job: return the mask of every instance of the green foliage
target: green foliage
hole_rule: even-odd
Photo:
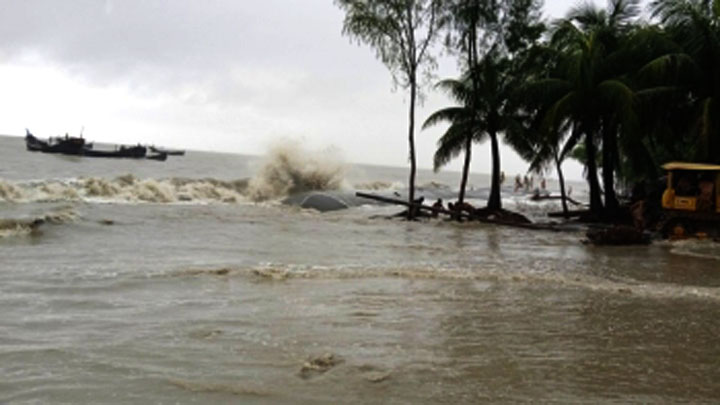
[[[416,159],[414,135],[415,129],[415,106],[420,88],[418,73],[429,73],[436,65],[429,49],[435,40],[442,21],[440,14],[441,0],[336,0],[335,3],[346,12],[343,32],[358,41],[370,45],[376,52],[377,57],[386,65],[392,74],[395,83],[410,90],[408,133],[408,143],[410,167],[408,201],[411,205],[414,201],[416,169],[417,164]],[[408,219],[413,219],[415,210],[408,209]]]
[[[447,122],[448,127],[439,140],[433,163],[436,170],[464,152],[468,168],[472,143],[490,139],[495,149],[499,134],[528,162],[531,171],[544,171],[568,157],[579,159],[586,167],[593,209],[603,206],[597,174],[602,165],[604,204],[613,206],[615,178],[628,182],[652,179],[660,174],[660,166],[670,160],[691,160],[720,164],[720,0],[652,0],[648,7],[653,20],[640,21],[640,0],[609,0],[605,9],[588,0],[569,9],[567,15],[548,26],[541,18],[541,0],[465,0],[427,1],[335,0],[346,12],[345,33],[361,42],[371,45],[402,86],[412,84],[414,67],[432,68],[434,61],[424,54],[438,31],[429,31],[415,43],[408,34],[431,21],[436,30],[444,30],[446,48],[456,57],[463,73],[459,79],[441,81],[435,88],[449,94],[455,105],[437,111],[425,120],[424,128]],[[497,178],[500,155],[494,152],[491,197],[499,205]]]
[[[700,0],[656,0],[651,3],[651,10],[671,39],[680,46],[682,68],[673,71],[671,61],[666,57],[653,61],[652,72],[657,72],[655,84],[659,86],[670,84],[679,92],[683,92],[691,107],[691,113],[687,116],[683,116],[686,131],[678,133],[678,137],[691,136],[695,141],[697,154],[693,159],[714,163],[720,163],[720,77],[717,72],[720,63],[720,1]],[[666,70],[661,68],[670,65]]]
[[[418,71],[428,75],[436,66],[435,58],[429,51],[433,43],[437,40],[441,21],[440,10],[441,2],[437,0],[335,0],[335,4],[346,12],[342,33],[373,48],[378,58],[390,71],[396,83],[405,89],[418,82]]]

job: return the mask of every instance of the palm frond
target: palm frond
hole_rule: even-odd
[[[443,122],[454,123],[464,120],[468,119],[467,115],[468,111],[463,107],[449,107],[437,111],[431,114],[425,121],[422,126],[422,129],[425,130],[431,127],[439,124]]]
[[[438,141],[437,144],[437,149],[434,155],[433,164],[434,170],[437,171],[459,155],[464,149],[467,139],[470,134],[467,132],[467,128],[460,125],[451,125],[448,129]]]

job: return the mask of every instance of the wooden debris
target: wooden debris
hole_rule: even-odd
[[[416,203],[409,203],[408,201],[360,192],[356,192],[357,197],[375,200],[389,204],[400,205],[421,210],[426,210],[434,213],[445,214],[453,218],[459,218],[486,223],[536,230],[560,231],[564,230],[553,224],[539,224],[533,223],[526,219],[523,221],[519,220],[520,214],[510,213],[506,214],[502,212],[495,213],[489,212],[485,209],[481,209],[475,210],[482,215],[472,215],[466,212],[451,211],[444,208],[434,207]],[[497,217],[501,217],[514,218],[511,220],[507,220]]]

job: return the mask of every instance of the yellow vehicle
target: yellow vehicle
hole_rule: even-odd
[[[662,166],[667,172],[667,186],[662,197],[662,204],[666,218],[661,228],[664,233],[669,233],[679,225],[686,231],[694,232],[699,231],[718,230],[720,222],[720,165],[679,162],[671,162]]]

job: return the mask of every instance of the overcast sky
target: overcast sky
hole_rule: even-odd
[[[262,155],[271,144],[286,139],[299,139],[312,149],[337,148],[349,162],[404,166],[407,161],[407,98],[401,90],[393,92],[390,75],[369,48],[354,44],[341,35],[343,13],[329,0],[0,0],[0,134],[22,135],[26,127],[42,138],[63,133],[78,134],[83,126],[87,139],[110,142],[147,143],[177,147]],[[443,128],[417,132],[419,166],[431,168],[435,144]],[[433,111],[450,103],[445,97],[431,92],[418,112],[418,125]],[[507,148],[503,148],[503,170],[510,175],[526,171],[526,165]],[[490,172],[488,144],[475,147],[473,172]],[[561,16],[574,2],[547,0],[546,15]],[[455,75],[455,62],[446,60],[437,72],[439,78]],[[570,178],[581,178],[579,165],[567,164]],[[460,168],[457,161],[450,168]]]

